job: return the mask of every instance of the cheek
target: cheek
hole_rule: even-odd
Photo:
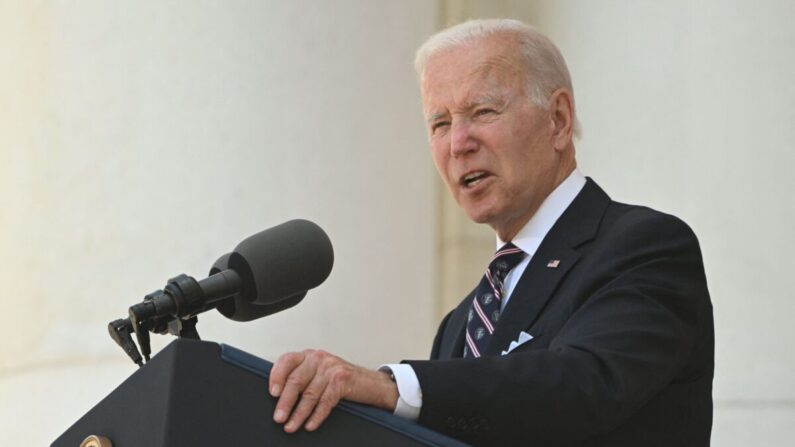
[[[448,152],[444,150],[443,145],[438,142],[431,142],[431,155],[435,166],[440,176],[447,182],[447,172]]]

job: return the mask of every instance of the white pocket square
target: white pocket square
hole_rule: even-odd
[[[518,347],[529,341],[533,339],[533,336],[524,331],[521,331],[518,338],[516,341],[512,341],[509,346],[507,350],[502,351],[501,355],[505,355],[511,352]]]

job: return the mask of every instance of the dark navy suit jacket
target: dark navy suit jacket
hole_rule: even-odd
[[[675,217],[648,208],[616,203],[590,178],[586,185],[548,233],[516,286],[483,358],[462,360],[465,327],[472,294],[443,319],[433,345],[431,360],[409,362],[417,373],[423,395],[420,423],[472,444],[487,446],[709,446],[712,420],[712,384],[714,365],[714,335],[712,311],[698,241],[688,226]],[[535,338],[506,355],[500,355],[523,330]],[[548,266],[550,260],[560,260],[556,269]]]

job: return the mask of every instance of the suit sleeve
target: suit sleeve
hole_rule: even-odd
[[[621,217],[606,236],[595,242],[590,255],[599,257],[599,262],[588,263],[594,287],[581,301],[546,349],[524,350],[506,356],[436,361],[408,361],[417,373],[423,393],[423,406],[419,417],[422,424],[475,444],[495,445],[534,444],[538,445],[575,443],[618,426],[677,377],[686,374],[703,331],[706,314],[711,311],[700,252],[695,236],[685,224],[674,217],[657,213]],[[438,351],[438,339],[434,344],[434,352]]]

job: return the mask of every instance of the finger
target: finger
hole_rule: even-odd
[[[339,402],[341,395],[338,388],[336,391],[333,386],[328,386],[326,390],[319,400],[311,416],[305,425],[305,429],[308,431],[314,431],[327,419],[333,409]]]
[[[291,433],[298,430],[302,426],[304,422],[312,413],[321,398],[326,392],[328,384],[328,379],[322,374],[317,374],[305,389],[301,395],[300,400],[292,413],[289,421],[285,426],[285,431]]]
[[[269,392],[274,397],[279,397],[283,389],[288,376],[303,362],[305,357],[304,353],[294,352],[290,352],[282,355],[273,366],[269,375]]]
[[[287,421],[300,395],[315,375],[315,368],[311,361],[311,352],[305,351],[301,353],[293,353],[284,355],[277,363],[280,368],[276,372],[278,377],[274,381],[275,390],[279,397],[275,407],[273,418],[275,422],[280,423]]]
[[[276,404],[274,415],[274,421],[278,423],[283,423],[288,420],[298,399],[314,375],[314,371],[311,371],[311,368],[304,366],[307,364],[303,363],[304,367],[299,366],[288,376],[285,382],[284,387]]]
[[[344,398],[348,398],[349,391],[355,387],[362,374],[362,369],[343,361],[327,369],[328,384],[316,405],[314,411],[305,425],[306,430],[312,431],[318,428],[328,417],[335,406]]]

